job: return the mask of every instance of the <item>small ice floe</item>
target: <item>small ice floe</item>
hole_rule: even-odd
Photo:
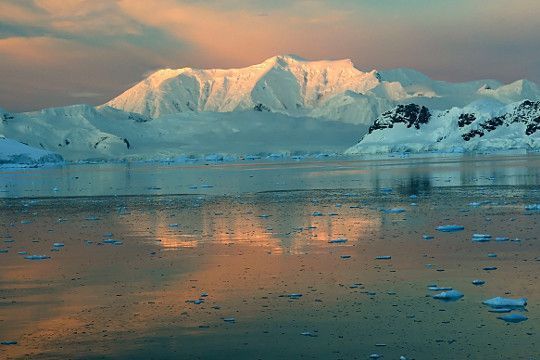
[[[472,284],[478,286],[484,285],[485,283],[485,281],[484,280],[476,279],[472,281]]]
[[[42,255],[28,255],[24,257],[24,258],[28,260],[41,260],[50,259],[50,256]]]
[[[300,333],[300,335],[308,337],[317,337],[317,335],[311,332],[307,331],[305,332]]]
[[[493,266],[486,266],[488,267],[484,267],[483,270],[486,271],[492,271],[497,270],[497,267]]]
[[[508,241],[510,240],[509,237],[497,237],[496,236],[495,241],[502,242]]]
[[[349,240],[342,238],[337,239],[329,240],[328,243],[333,244],[342,244],[347,242]]]
[[[223,318],[223,321],[229,323],[235,323],[236,321],[237,320],[233,317],[226,317],[228,318]]]
[[[530,204],[525,206],[525,210],[530,211],[540,210],[540,204]]]
[[[464,230],[464,226],[458,225],[443,225],[439,226],[435,229],[441,232],[455,232]]]
[[[425,234],[421,237],[425,240],[430,240],[434,239],[434,236]]]
[[[460,299],[465,295],[459,291],[455,290],[451,290],[449,291],[444,291],[440,293],[433,296],[434,299],[442,300],[447,301],[455,301]]]
[[[64,243],[53,243],[53,247],[56,248],[64,247],[65,246]]]
[[[429,287],[428,285],[428,290],[433,291],[450,291],[454,289],[451,287],[441,287],[434,285],[430,285]]]
[[[477,242],[487,242],[491,240],[492,236],[488,234],[473,234],[472,237],[472,241]]]
[[[391,256],[387,255],[381,255],[383,256],[378,256],[374,259],[379,260],[388,260],[392,258]]]
[[[351,255],[341,255],[340,258],[343,259],[347,259],[351,258]]]
[[[402,213],[406,211],[404,208],[393,208],[389,209],[383,209],[382,211],[386,214],[397,214]]]
[[[513,323],[519,323],[527,320],[529,319],[525,316],[521,314],[513,313],[514,314],[510,314],[497,317],[497,318],[506,322]]]
[[[488,252],[487,257],[492,258],[496,258],[497,256],[497,254],[493,253],[489,253]]]
[[[6,341],[1,341],[0,344],[3,345],[9,346],[10,345],[15,345],[19,342],[11,340],[10,340]]]
[[[292,294],[288,294],[287,297],[291,299],[300,299],[303,295],[299,293],[290,293]]]
[[[314,212],[313,211],[312,216],[320,217],[318,216],[323,216],[323,213],[319,212]]]
[[[489,306],[493,308],[522,308],[526,306],[527,304],[527,299],[525,298],[518,298],[516,299],[500,297],[496,297],[483,301],[482,304]]]
[[[488,312],[495,313],[508,313],[512,311],[514,309],[508,308],[491,308],[493,309],[489,309]]]
[[[123,241],[114,239],[105,239],[104,241],[103,239],[103,243],[107,244],[118,245],[122,245],[123,243]]]

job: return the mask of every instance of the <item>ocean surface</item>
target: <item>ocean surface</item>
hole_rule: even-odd
[[[258,160],[233,163],[192,163],[85,164],[43,168],[0,169],[0,358],[59,359],[371,359],[509,359],[538,359],[540,355],[540,155],[457,156],[394,158],[363,160],[339,159],[311,160]],[[482,302],[495,297],[521,299],[521,306],[487,306]],[[440,300],[436,296],[446,292],[450,299]],[[456,225],[450,232],[439,226]]]

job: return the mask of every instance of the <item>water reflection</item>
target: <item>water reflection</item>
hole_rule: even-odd
[[[298,162],[276,161],[196,165],[189,165],[145,163],[71,165],[66,167],[17,170],[0,170],[0,197],[46,197],[79,196],[142,195],[187,194],[208,194],[217,195],[280,190],[357,188],[363,190],[371,190],[383,187],[400,187],[409,192],[428,191],[430,187],[478,186],[497,185],[521,186],[538,184],[540,180],[540,154],[525,155],[467,156],[448,156],[440,155],[436,157],[374,160],[327,160]],[[213,187],[200,187],[209,184]]]

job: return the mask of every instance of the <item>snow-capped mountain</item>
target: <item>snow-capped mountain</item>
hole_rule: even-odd
[[[0,133],[34,147],[53,151],[62,155],[66,160],[161,159],[181,156],[219,154],[239,156],[246,155],[280,153],[292,154],[297,153],[340,152],[355,141],[357,134],[367,131],[367,126],[342,123],[302,117],[292,117],[282,114],[252,111],[224,113],[202,112],[188,112],[151,119],[140,114],[130,113],[108,107],[95,108],[88,105],[77,105],[59,108],[53,108],[35,112],[11,114],[9,119],[0,123]]]
[[[452,152],[506,150],[514,149],[533,150],[540,150],[540,101],[525,100],[508,105],[503,105],[493,101],[479,101],[462,108],[454,108],[447,110],[431,110],[424,106],[414,104],[400,105],[390,111],[383,113],[370,127],[367,134],[363,136],[359,143],[347,150],[345,154],[361,154],[399,152],[422,152],[437,151]]]
[[[354,123],[370,124],[377,116],[399,104],[418,103],[434,109],[445,109],[455,106],[461,107],[480,99],[495,99],[506,104],[527,98],[540,100],[540,89],[533,83],[523,80],[506,85],[494,80],[484,80],[462,83],[452,83],[433,80],[421,73],[410,69],[397,69],[379,72],[375,70],[366,72],[357,69],[350,60],[322,61],[308,61],[292,55],[270,57],[261,64],[239,69],[221,69],[203,70],[188,68],[159,70],[106,104],[111,107],[155,118],[163,115],[185,112],[228,112],[246,110],[255,110],[278,112],[293,116],[321,117],[326,119]]]
[[[538,147],[536,105],[540,97],[539,86],[524,79],[505,85],[495,80],[486,80],[458,83],[436,81],[417,71],[410,69],[362,72],[348,60],[326,61],[308,61],[292,55],[272,57],[260,64],[241,69],[215,70],[200,70],[188,68],[158,71],[121,95],[102,106],[77,105],[24,113],[10,113],[0,109],[0,134],[29,146],[62,155],[66,160],[110,159],[158,159],[186,155],[203,155],[215,153],[237,155],[279,153],[343,152],[369,131],[359,144],[348,150],[349,154],[370,152],[405,151],[506,149],[514,147],[533,149]]]

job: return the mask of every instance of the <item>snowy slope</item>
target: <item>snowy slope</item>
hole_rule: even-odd
[[[281,114],[254,111],[227,113],[203,112],[199,113],[189,112],[165,116],[155,119],[150,119],[138,114],[128,113],[108,107],[95,108],[87,105],[78,105],[61,108],[55,108],[34,112],[13,114],[13,118],[0,124],[0,133],[38,148],[48,149],[60,154],[67,160],[160,159],[185,155],[193,155],[198,156],[217,153],[241,156],[247,154],[341,152],[355,141],[357,134],[367,131],[366,126],[332,122],[302,117],[292,117]]]
[[[532,101],[526,100],[508,105],[493,101],[479,101],[462,108],[454,108],[442,111],[438,110],[431,110],[426,107],[414,104],[401,105],[392,110],[385,113],[378,118],[369,129],[367,134],[362,137],[359,143],[347,150],[346,154],[365,154],[395,152],[418,152],[439,151],[450,152],[507,150],[511,149],[540,150],[540,105],[540,101]]]
[[[445,109],[456,106],[461,107],[480,99],[495,99],[506,104],[527,98],[540,100],[540,89],[533,83],[523,80],[507,85],[494,80],[485,80],[462,83],[451,83],[433,80],[420,72],[410,69],[399,69],[364,72],[356,69],[350,60],[324,61],[308,61],[292,55],[284,55],[270,58],[260,64],[240,69],[227,69],[201,70],[189,68],[175,70],[167,69],[158,71],[106,104],[111,107],[156,118],[162,115],[186,112],[229,112],[242,110],[261,109],[297,116],[322,117],[329,120],[368,124],[377,116],[399,104],[415,102],[436,109]]]
[[[45,150],[31,147],[11,139],[7,139],[2,135],[0,135],[0,165],[11,164],[38,164],[63,162],[63,160],[61,156]]]

